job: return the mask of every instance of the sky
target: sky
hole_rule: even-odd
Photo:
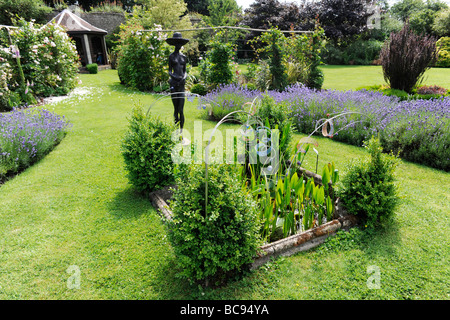
[[[250,4],[254,2],[254,0],[236,0],[237,4],[243,8],[244,9],[248,8]],[[300,3],[303,1],[301,0],[296,0],[298,1],[292,0],[293,1],[284,0],[280,0],[280,2],[296,2]],[[389,6],[391,6],[397,2],[399,0],[388,0]],[[445,2],[449,4],[450,6],[450,0],[443,0],[443,2]]]

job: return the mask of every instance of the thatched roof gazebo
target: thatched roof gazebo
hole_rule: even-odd
[[[61,12],[50,21],[47,23],[52,24],[60,25],[65,28],[67,33],[75,42],[76,46],[82,65],[96,63],[100,65],[104,64],[108,64],[107,53],[105,38],[107,31],[97,28],[70,11],[66,9]]]

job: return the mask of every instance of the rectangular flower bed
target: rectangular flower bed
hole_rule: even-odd
[[[260,247],[260,251],[251,265],[251,269],[255,269],[269,261],[280,256],[289,256],[301,251],[305,251],[313,248],[323,243],[326,238],[335,234],[339,230],[346,230],[354,226],[358,223],[356,216],[348,214],[337,199],[336,206],[336,218],[330,221],[318,226],[300,233],[266,244]],[[149,197],[154,207],[158,209],[161,214],[167,219],[171,219],[172,213],[167,202],[171,197],[170,186],[163,189],[149,193]],[[313,177],[316,182],[321,183],[322,181],[321,176],[304,169],[300,169],[299,173],[308,178]]]

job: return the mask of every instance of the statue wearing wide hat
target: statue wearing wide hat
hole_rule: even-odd
[[[175,46],[174,52],[169,55],[169,75],[170,77],[169,82],[172,100],[174,107],[174,113],[175,123],[180,126],[180,129],[183,129],[185,119],[183,111],[185,100],[185,81],[187,76],[186,71],[186,66],[187,60],[186,56],[181,53],[180,50],[182,46],[189,42],[189,40],[182,37],[181,33],[175,32],[171,38],[166,39],[166,42],[170,45]]]

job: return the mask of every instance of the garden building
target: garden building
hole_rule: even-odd
[[[75,42],[77,51],[80,57],[80,61],[83,66],[87,64],[96,63],[100,65],[108,64],[107,52],[105,38],[107,31],[97,28],[70,11],[66,9],[60,12],[57,16],[52,19],[49,23],[54,23],[63,26],[68,34]]]

